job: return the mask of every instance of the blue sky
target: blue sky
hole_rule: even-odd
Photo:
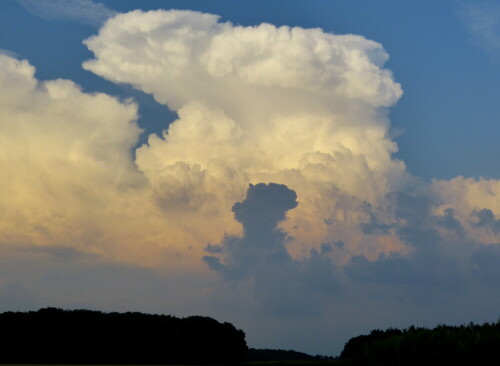
[[[267,22],[277,25],[299,26],[308,28],[317,27],[337,34],[354,33],[381,43],[390,56],[387,66],[394,74],[396,80],[402,84],[404,95],[390,111],[391,124],[400,150],[396,155],[406,163],[411,173],[426,180],[437,178],[448,179],[457,176],[499,178],[497,158],[500,148],[495,138],[499,133],[500,105],[497,101],[500,90],[499,74],[500,56],[498,23],[490,38],[473,30],[473,10],[486,11],[488,5],[495,7],[495,2],[436,1],[426,0],[417,2],[392,0],[372,1],[355,0],[323,1],[155,1],[126,1],[102,1],[108,8],[122,12],[138,8],[146,10],[162,8],[169,9],[189,9],[218,14],[224,20],[243,25],[254,25]],[[81,41],[96,32],[96,28],[64,17],[46,20],[27,11],[17,1],[4,1],[0,6],[0,48],[8,50],[28,59],[35,65],[39,79],[70,78],[89,91],[102,91],[123,97],[130,96],[136,97],[141,106],[141,126],[148,131],[159,132],[164,128],[163,119],[172,120],[173,116],[149,97],[127,88],[108,83],[81,68],[81,63],[92,56]]]
[[[350,337],[378,328],[458,324],[498,320],[500,301],[500,178],[498,166],[500,125],[500,5],[497,1],[425,0],[307,0],[198,1],[108,0],[5,0],[0,2],[0,171],[3,178],[0,187],[0,310],[28,310],[44,306],[122,311],[160,312],[181,316],[201,314],[232,322],[246,331],[248,345],[336,355]]]

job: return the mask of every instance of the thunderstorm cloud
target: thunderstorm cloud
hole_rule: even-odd
[[[127,84],[148,94],[177,114],[177,120],[165,126],[162,135],[150,134],[146,144],[135,148],[142,131],[138,124],[138,107],[133,100],[121,100],[103,93],[87,93],[70,80],[37,80],[34,66],[5,51],[0,51],[0,240],[0,298],[7,299],[1,310],[56,304],[111,308],[114,300],[129,308],[155,309],[154,303],[173,311],[198,311],[201,303],[208,312],[243,321],[248,330],[272,335],[271,327],[291,333],[308,325],[299,319],[315,318],[317,329],[325,329],[324,316],[338,324],[374,324],[401,316],[401,322],[418,316],[432,320],[467,312],[478,318],[499,309],[500,218],[500,180],[459,177],[422,183],[409,174],[403,162],[394,157],[398,147],[391,137],[388,110],[402,97],[402,88],[384,65],[389,58],[381,44],[358,35],[336,35],[321,30],[263,24],[248,27],[220,21],[219,16],[192,11],[134,11],[118,15],[99,4],[81,0],[70,4],[88,9],[84,20],[103,27],[84,42],[93,55],[82,68],[114,83]],[[20,2],[42,14],[48,3],[24,0]],[[68,6],[58,16],[73,17]],[[490,28],[474,26],[486,35]],[[457,313],[447,312],[452,302]],[[260,324],[250,314],[260,314]]]

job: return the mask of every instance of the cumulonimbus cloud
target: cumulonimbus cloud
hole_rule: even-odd
[[[500,209],[500,181],[458,177],[424,184],[409,192],[406,166],[393,156],[398,148],[389,136],[387,109],[402,96],[401,88],[384,64],[388,57],[380,44],[355,35],[333,35],[320,30],[262,24],[250,28],[219,21],[218,16],[189,11],[135,11],[110,18],[96,35],[85,41],[95,58],[84,63],[84,68],[115,83],[127,83],[151,95],[178,114],[178,119],[165,128],[162,136],[150,135],[147,143],[137,149],[135,162],[131,153],[138,139],[137,107],[132,101],[121,101],[104,94],[87,94],[69,80],[37,81],[32,65],[0,53],[0,169],[8,179],[0,182],[0,245],[24,247],[42,246],[53,255],[141,264],[171,269],[190,264],[189,270],[207,273],[207,266],[199,266],[209,244],[212,251],[205,261],[222,276],[236,272],[264,283],[239,256],[246,244],[258,263],[269,263],[269,250],[261,251],[248,234],[249,219],[230,211],[234,204],[253,201],[246,189],[273,182],[296,194],[298,206],[282,209],[279,218],[267,217],[271,233],[286,233],[288,239],[274,238],[274,246],[286,259],[281,271],[273,271],[276,287],[291,275],[297,283],[323,294],[334,292],[338,278],[357,283],[376,282],[413,284],[422,279],[449,283],[441,268],[459,279],[475,282],[479,278],[493,278],[497,273],[488,258],[497,258]],[[281,300],[271,296],[271,287],[260,286],[254,295],[271,308]]]
[[[359,208],[366,202],[374,203],[404,184],[406,177],[404,164],[391,156],[398,149],[388,136],[387,107],[395,103],[402,94],[400,86],[383,66],[388,57],[380,44],[355,35],[332,35],[317,29],[278,27],[268,24],[246,27],[220,22],[217,16],[190,11],[135,11],[112,18],[97,34],[84,42],[96,57],[84,63],[84,68],[114,82],[130,84],[154,96],[156,100],[178,113],[179,118],[166,129],[162,137],[151,135],[148,143],[137,150],[137,165],[152,185],[159,204],[166,210],[189,211],[191,216],[198,214],[217,214],[225,224],[220,228],[235,233],[237,228],[230,214],[231,205],[243,198],[248,183],[273,182],[284,184],[298,193],[301,204],[290,215],[287,228],[295,239],[296,256],[303,248],[308,254],[311,245],[317,248],[325,241],[339,240],[357,226],[363,214]],[[373,250],[394,250],[386,245]]]

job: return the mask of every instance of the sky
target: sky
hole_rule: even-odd
[[[47,306],[115,311],[139,311],[180,316],[207,315],[244,329],[250,347],[292,349],[315,354],[338,355],[348,338],[380,328],[496,321],[500,314],[500,178],[498,169],[500,104],[500,5],[497,1],[423,0],[330,0],[178,1],[4,0],[0,8],[0,310],[32,310]]]

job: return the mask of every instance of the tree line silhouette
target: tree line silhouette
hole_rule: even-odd
[[[164,315],[154,315],[135,312],[119,313],[108,313],[86,310],[65,310],[54,308],[45,308],[37,311],[23,312],[7,312],[0,315],[0,363],[65,364],[209,364],[237,365],[245,359],[247,348],[244,332],[237,329],[230,323],[221,323],[209,317],[195,316],[180,318]]]
[[[86,310],[65,310],[54,308],[47,308],[29,312],[8,312],[0,314],[0,364],[142,364],[157,365],[161,364],[194,365],[199,364],[237,365],[243,362],[295,361],[304,362],[329,361],[338,364],[332,357],[311,355],[290,350],[248,349],[243,331],[235,328],[231,323],[221,323],[209,317],[197,316],[182,318],[165,315],[154,315],[135,312],[119,313],[108,313]],[[368,334],[352,338],[346,343],[338,361],[339,365],[359,365],[410,366],[430,363],[500,365],[500,320],[495,323],[478,325],[472,323],[460,326],[441,325],[433,329],[410,327],[403,330],[391,328],[384,330],[373,330]]]
[[[500,320],[495,323],[479,325],[473,324],[458,326],[451,326],[441,325],[432,329],[411,327],[403,330],[390,328],[384,331],[380,330],[372,330],[369,335],[363,335],[352,338],[346,344],[340,356],[340,360],[350,360],[351,364],[367,366],[376,365],[392,366],[403,365],[407,366],[429,364],[430,360],[434,364],[450,365],[455,364],[484,365],[500,365]]]

